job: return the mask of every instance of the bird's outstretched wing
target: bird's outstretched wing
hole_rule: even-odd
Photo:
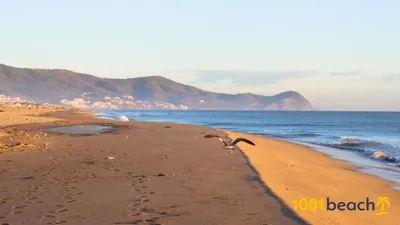
[[[225,146],[229,145],[218,135],[214,134],[208,134],[203,137],[208,138],[212,138],[217,137],[220,141],[224,143]]]
[[[232,143],[232,145],[234,145],[241,141],[246,142],[248,144],[255,146],[255,144],[251,141],[247,139],[243,138],[239,138],[235,139]]]
[[[211,138],[216,137],[220,138],[221,137],[215,134],[208,134],[203,137],[205,138]]]

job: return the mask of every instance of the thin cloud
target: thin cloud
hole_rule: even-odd
[[[320,74],[319,72],[313,71],[288,71],[284,72],[264,71],[247,71],[225,70],[201,70],[193,72],[196,74],[197,78],[196,82],[201,83],[213,83],[222,80],[231,80],[231,84],[242,85],[248,85],[271,84],[275,84],[279,82],[284,79],[297,78],[303,78],[313,76]]]
[[[392,74],[388,74],[382,77],[382,80],[387,82],[400,81],[400,73],[390,73]]]
[[[361,75],[365,74],[365,72],[359,71],[345,71],[343,72],[332,72],[328,74],[331,76],[352,76]]]

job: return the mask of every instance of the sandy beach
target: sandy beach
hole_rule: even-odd
[[[271,191],[281,198],[285,204],[289,206],[301,217],[311,224],[358,224],[362,225],[377,224],[392,224],[390,225],[400,224],[400,192],[391,188],[394,184],[388,181],[383,180],[373,176],[354,171],[356,167],[345,162],[330,158],[326,155],[315,151],[303,146],[282,141],[258,136],[242,134],[233,132],[228,132],[229,136],[234,139],[240,136],[252,140],[256,145],[255,147],[240,143],[239,145],[252,164],[260,174],[261,178],[271,189]],[[365,201],[368,196],[372,201],[381,196],[390,198],[391,207],[386,209],[390,214],[376,216],[374,211],[327,211],[318,209],[314,211],[308,210],[303,211],[295,209],[293,201],[303,198],[308,200],[314,198],[318,200],[328,197],[333,201],[337,202],[341,201],[346,202],[358,202]]]
[[[302,146],[257,136],[222,131],[200,126],[167,123],[141,122],[134,121],[124,122],[94,118],[91,113],[77,110],[47,108],[31,109],[2,107],[0,117],[0,224],[211,224],[353,224],[399,224],[399,192],[389,188],[391,183],[372,176],[353,171],[353,166]],[[329,211],[298,211],[293,206],[293,200],[330,197],[333,201],[363,201],[367,197],[374,200],[379,196],[389,197],[391,202],[388,215],[375,216],[373,211],[355,212]],[[48,128],[74,125],[85,126],[92,124],[105,125],[115,127],[111,132],[86,135],[60,134],[49,132]],[[206,133],[217,133],[227,140],[241,136],[252,140],[256,143],[255,147],[244,144],[238,144],[242,151],[228,152],[217,139],[204,139]]]
[[[164,123],[124,122],[98,119],[89,114],[74,110],[44,110],[39,113],[29,110],[3,108],[1,113],[11,121],[1,128],[2,135],[0,141],[3,145],[0,155],[0,224],[186,224],[307,224],[284,204],[261,183],[256,173],[249,167],[239,151],[228,153],[217,139],[211,140],[204,139],[204,133],[212,133],[226,134],[207,127]],[[88,135],[72,135],[47,132],[47,128],[72,125],[102,124],[116,127],[112,132]],[[5,117],[1,117],[2,126]]]
[[[54,107],[46,106],[19,106],[15,107],[7,106],[0,106],[0,127],[25,124],[32,124],[43,123],[56,122],[61,119],[52,118],[45,115],[49,115],[51,113],[65,109],[64,107],[52,106]]]

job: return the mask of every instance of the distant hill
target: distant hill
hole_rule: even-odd
[[[195,87],[179,83],[160,76],[154,76],[125,79],[113,79],[101,78],[91,75],[73,72],[73,71],[57,69],[39,69],[17,68],[0,64],[0,94],[5,94],[11,96],[22,97],[41,102],[55,103],[59,103],[61,99],[71,99],[80,97],[84,92],[89,93],[86,97],[93,101],[99,100],[103,100],[105,96],[118,96],[129,95],[138,100],[155,101],[162,101],[174,104],[182,104],[187,106],[191,109],[213,109],[246,110],[258,109],[265,110],[313,110],[312,106],[308,100],[298,93],[291,91],[285,92],[272,96],[265,96],[248,93],[240,94],[225,94],[206,91]]]

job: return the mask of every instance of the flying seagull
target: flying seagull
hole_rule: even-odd
[[[238,138],[234,140],[231,144],[227,144],[221,137],[215,134],[208,134],[203,137],[208,138],[210,138],[217,137],[220,141],[224,143],[225,146],[224,147],[228,149],[234,149],[236,144],[241,141],[242,141],[248,144],[255,146],[255,144],[251,141],[247,139],[243,138]]]

